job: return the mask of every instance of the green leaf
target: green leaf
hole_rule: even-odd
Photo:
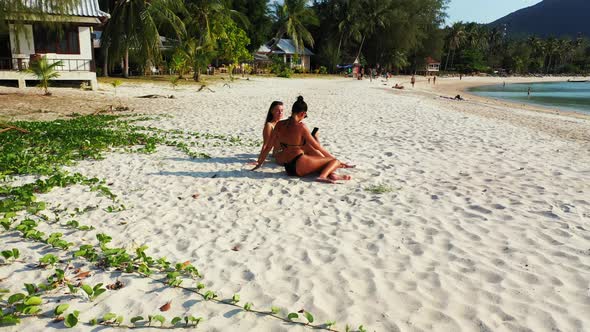
[[[64,325],[69,328],[75,327],[77,325],[78,321],[78,315],[75,314],[75,313],[71,313],[67,315],[64,321]]]
[[[130,319],[131,323],[135,325],[137,322],[145,320],[144,317],[140,316],[136,316]]]
[[[28,315],[34,315],[42,310],[41,309],[39,306],[35,305],[27,305],[29,306],[25,306],[23,310],[22,309],[23,314]]]
[[[161,325],[163,325],[166,319],[161,315],[154,315],[152,318],[152,319],[161,323]]]
[[[232,298],[232,302],[234,303],[238,303],[240,300],[240,295],[238,294],[234,294]]]
[[[252,308],[253,304],[251,302],[247,302],[246,304],[245,302],[244,308],[246,311],[250,311]]]
[[[288,320],[292,320],[297,318],[300,316],[296,313],[292,312],[293,313],[289,313],[287,317]]]
[[[20,319],[16,316],[12,314],[10,314],[8,315],[0,316],[0,326],[9,325],[16,325],[20,323]]]
[[[172,325],[175,325],[182,321],[182,318],[180,317],[174,317],[171,322]]]
[[[205,285],[202,283],[197,283],[197,289],[200,290],[205,288]]]
[[[307,320],[309,324],[313,323],[314,319],[313,315],[310,313],[306,311],[304,313],[305,317]]]
[[[25,284],[25,287],[28,293],[28,295],[32,295],[36,293],[37,291],[37,287],[33,284]]]
[[[22,300],[25,298],[25,295],[21,293],[17,293],[12,295],[8,298],[8,303],[11,304],[13,304]]]
[[[89,297],[92,296],[93,292],[93,289],[88,285],[84,284],[80,286],[82,289]]]
[[[98,320],[95,318],[94,318],[89,321],[89,325],[94,326],[98,324]]]
[[[106,289],[96,289],[98,290],[94,291],[93,295],[93,299],[96,298],[103,293],[106,292]]]
[[[34,297],[30,297],[24,301],[24,304],[27,305],[40,305],[42,303],[42,299],[39,297],[38,297],[32,296]]]
[[[54,310],[54,314],[55,316],[59,316],[65,312],[69,307],[71,305],[67,304],[60,304],[62,305],[58,305]]]
[[[121,325],[123,323],[124,319],[125,318],[121,315],[117,317],[115,321],[115,322],[117,325]]]
[[[280,308],[275,306],[271,306],[271,312],[276,315],[280,313],[281,309]]]
[[[114,313],[108,313],[103,316],[103,321],[109,321],[117,317],[118,316]]]

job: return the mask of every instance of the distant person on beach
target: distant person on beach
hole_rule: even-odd
[[[531,87],[529,87],[527,93],[527,95],[530,99],[531,93]]]
[[[412,87],[414,87],[416,82],[416,80],[415,75],[412,75],[411,79],[411,83]]]
[[[432,83],[431,82],[431,78],[429,75],[428,80],[428,84]]]
[[[404,86],[402,85],[400,85],[396,83],[392,88],[397,89],[404,89]]]
[[[267,155],[275,145],[279,145],[279,151],[275,150],[275,157],[278,163],[283,164],[288,175],[302,177],[314,173],[320,173],[316,180],[320,182],[330,183],[334,183],[339,180],[349,180],[351,176],[345,175],[342,176],[335,173],[338,168],[352,167],[339,161],[320,145],[312,136],[308,129],[302,122],[307,116],[308,108],[302,96],[299,96],[292,107],[292,113],[291,117],[278,123],[275,127],[270,140],[264,145],[255,167],[253,171],[261,167],[266,159]],[[309,145],[322,153],[324,157],[315,156],[306,154],[304,146]]]
[[[433,76],[433,85],[437,84],[436,83],[437,76]]]

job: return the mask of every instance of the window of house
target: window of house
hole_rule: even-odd
[[[80,54],[79,36],[78,27],[65,27],[62,29],[54,29],[38,25],[34,25],[34,34],[35,52],[40,53],[75,54]]]

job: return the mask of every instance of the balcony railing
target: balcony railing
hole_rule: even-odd
[[[63,63],[60,65],[55,67],[55,71],[68,72],[76,72],[80,71],[87,72],[95,72],[95,62],[91,59],[57,59],[51,58],[46,60],[51,64],[61,61]],[[27,58],[0,58],[0,70],[5,71],[23,71],[28,69],[30,65],[31,59]]]

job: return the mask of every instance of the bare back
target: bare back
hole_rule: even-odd
[[[307,143],[305,137],[307,128],[301,123],[293,121],[291,119],[287,119],[279,122],[275,127],[273,134],[276,144],[279,148],[279,151],[275,150],[275,157],[278,163],[284,164],[289,162],[299,155],[304,153],[303,147]]]

